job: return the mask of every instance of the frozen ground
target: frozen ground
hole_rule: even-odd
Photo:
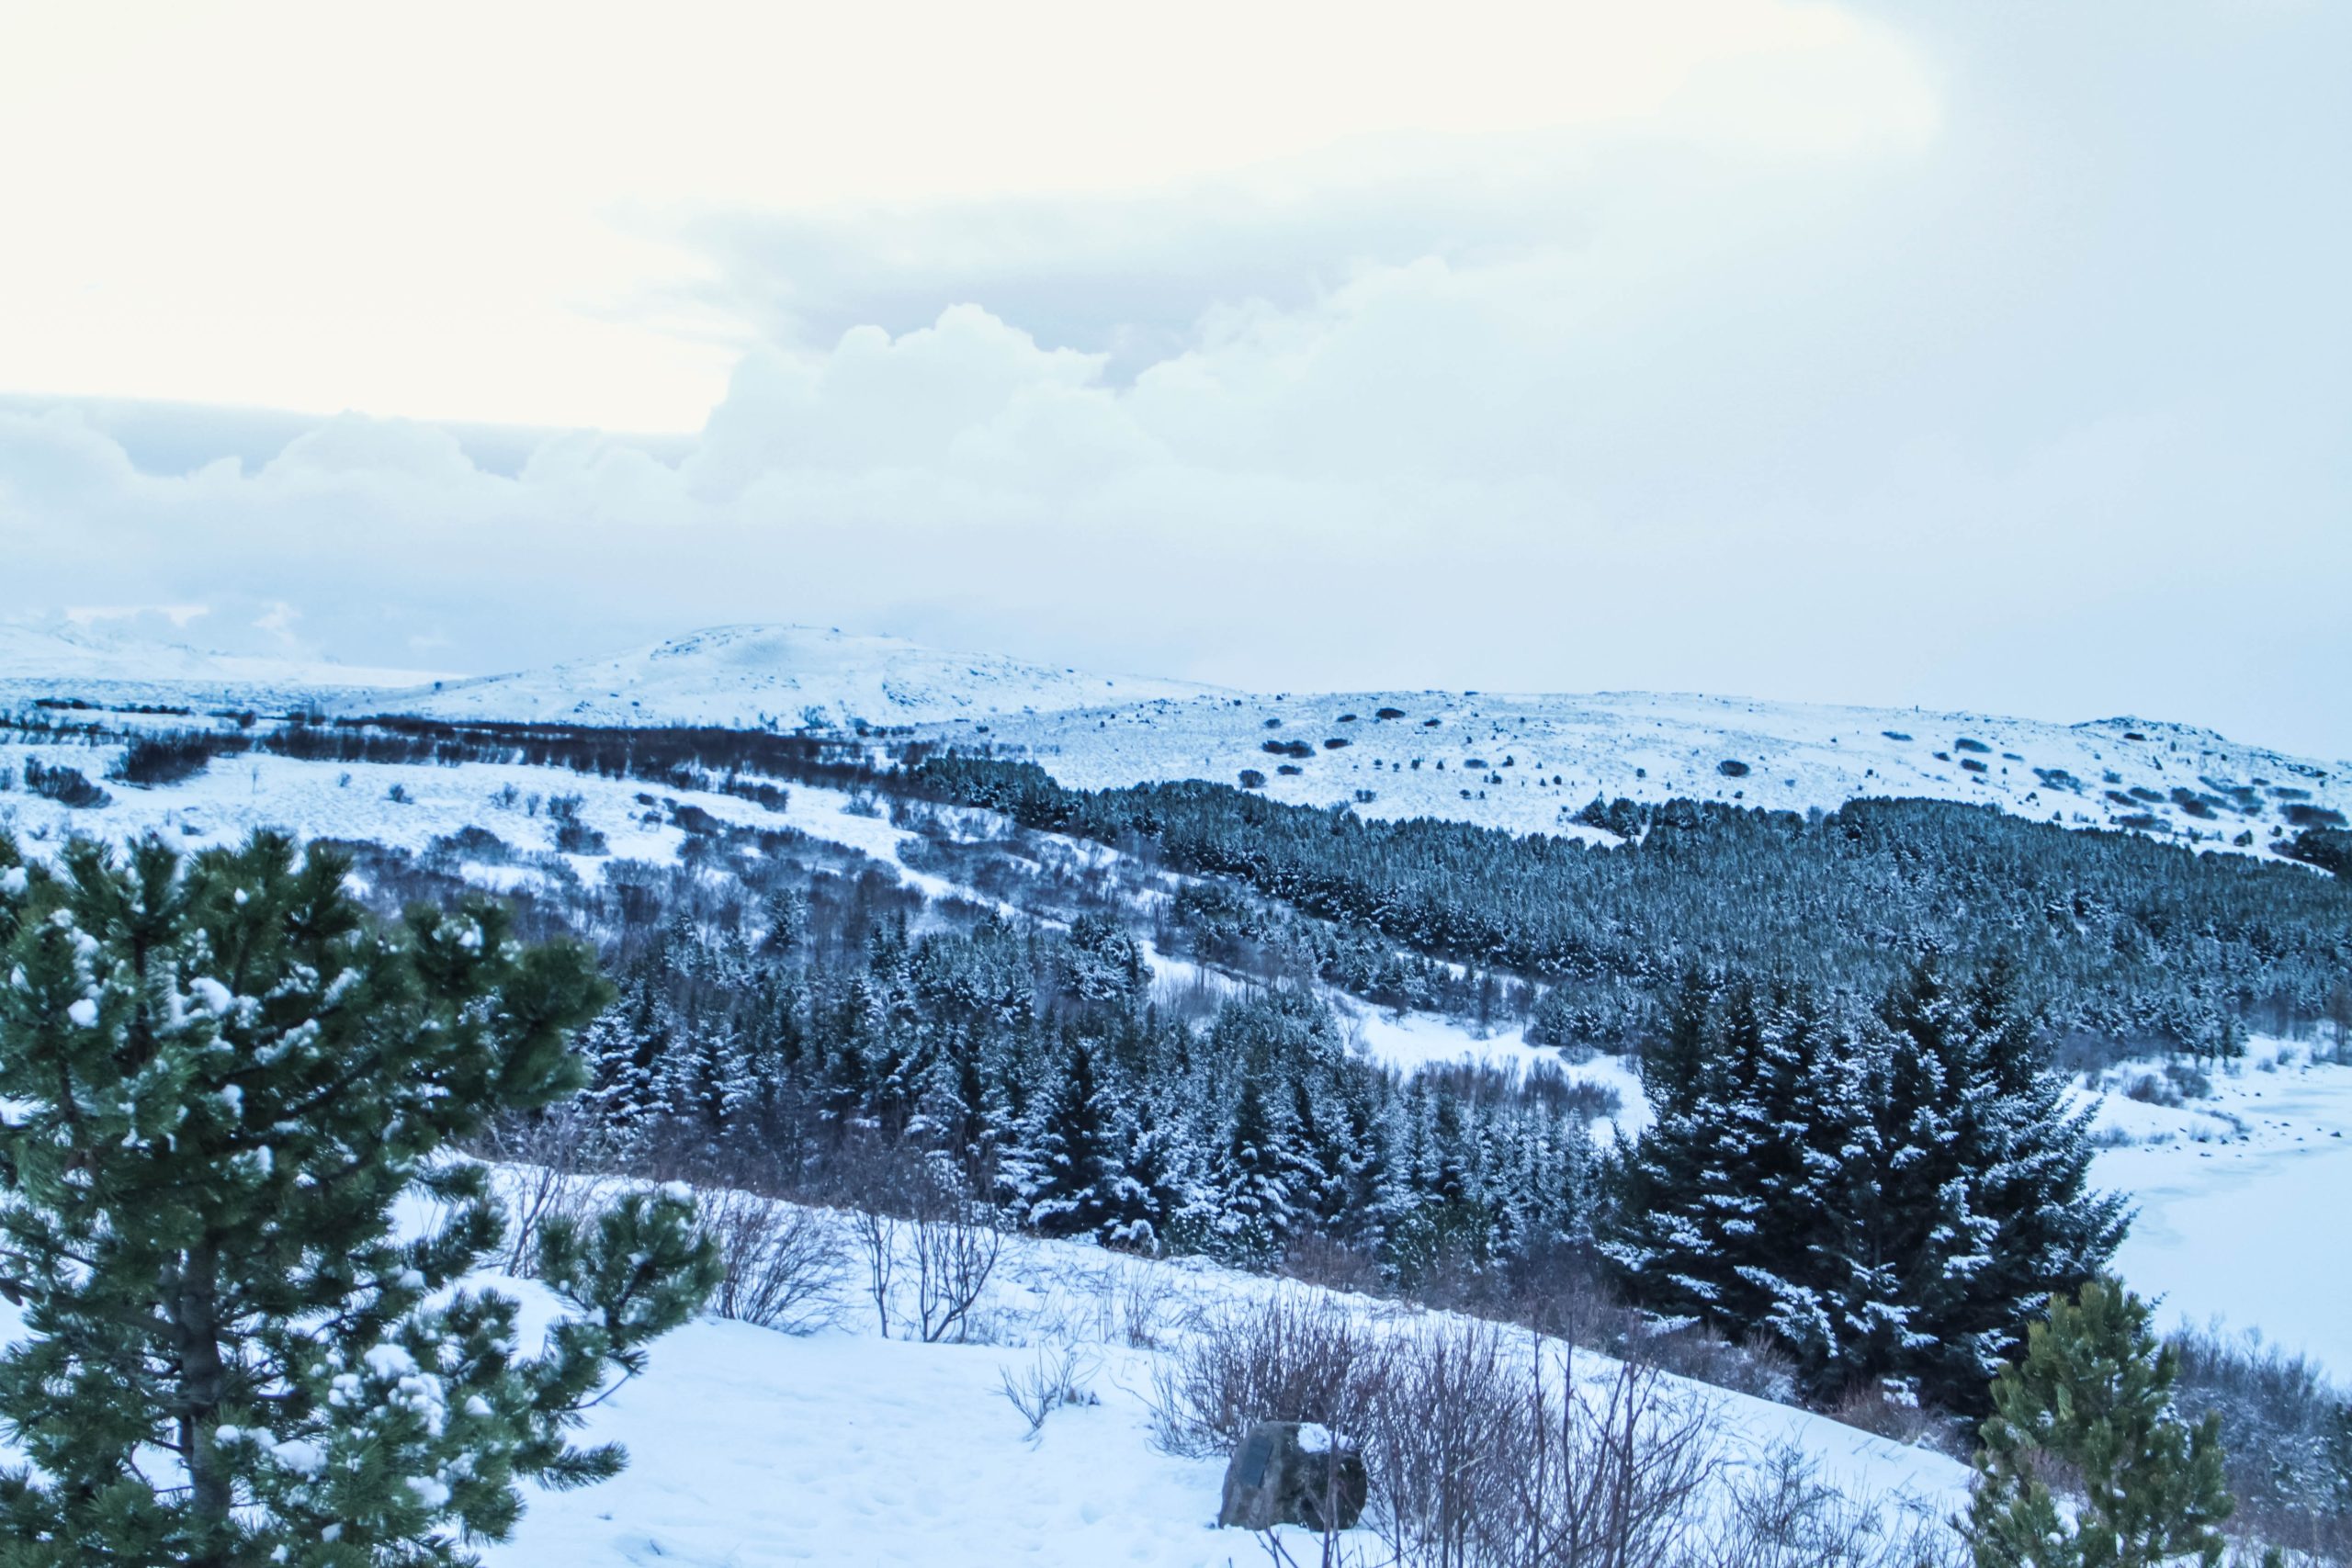
[[[2125,1280],[2143,1295],[2162,1298],[2165,1322],[2203,1324],[2218,1318],[2233,1330],[2257,1329],[2271,1341],[2321,1361],[2339,1382],[2352,1382],[2352,1248],[2346,1209],[2352,1209],[2352,1066],[2312,1064],[2304,1046],[2258,1041],[2239,1070],[2214,1077],[2214,1095],[2172,1111],[2109,1096],[2099,1121],[2143,1141],[2102,1151],[2094,1166],[2094,1182],[2130,1194],[2139,1212],[2116,1262]]]

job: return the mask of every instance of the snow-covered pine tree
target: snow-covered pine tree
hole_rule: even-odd
[[[1092,1052],[1083,1040],[1072,1042],[1067,1074],[1049,1100],[1037,1137],[1035,1174],[1023,1203],[1029,1223],[1048,1235],[1083,1235],[1096,1239],[1132,1233],[1137,1222],[1148,1220],[1146,1194],[1126,1170],[1128,1141],[1126,1111],[1107,1083],[1098,1082]]]
[[[1197,1244],[1205,1227],[1201,1219],[1205,1201],[1198,1174],[1200,1163],[1197,1149],[1187,1140],[1183,1120],[1162,1116],[1148,1093],[1138,1098],[1135,1110],[1135,1122],[1125,1163],[1137,1200],[1138,1214],[1105,1237],[1113,1244],[1152,1253]]]
[[[1276,1259],[1294,1225],[1291,1159],[1283,1118],[1269,1105],[1258,1074],[1245,1077],[1231,1128],[1213,1174],[1216,1209],[1216,1245],[1224,1256],[1245,1266],[1263,1267]]]
[[[663,1081],[675,1028],[651,973],[642,969],[629,978],[619,996],[593,1020],[580,1036],[580,1053],[588,1062],[592,1077],[586,1096],[597,1118],[624,1141],[649,1130],[665,1111]]]
[[[2120,1198],[2089,1190],[2089,1111],[2072,1112],[2037,1032],[2019,1002],[2014,968],[1997,958],[1955,987],[1930,958],[1890,995],[1881,1011],[1885,1036],[1875,1072],[1868,1179],[1849,1202],[1855,1269],[1848,1311],[1859,1323],[1850,1363],[1856,1376],[1904,1378],[1935,1402],[1961,1410],[1982,1410],[1986,1381],[2017,1348],[2046,1297],[2072,1292],[2101,1271],[2122,1236],[2126,1219]]]
[[[346,860],[270,834],[187,861],[152,838],[120,860],[88,840],[67,845],[59,874],[26,869],[0,834],[0,1290],[24,1306],[27,1336],[0,1354],[0,1416],[28,1464],[0,1473],[0,1530],[16,1562],[288,1563],[312,1568],[469,1563],[464,1541],[503,1540],[521,1515],[520,1481],[572,1485],[611,1475],[624,1461],[616,1448],[575,1449],[565,1435],[614,1374],[636,1371],[646,1342],[686,1318],[716,1282],[716,1255],[691,1235],[691,1201],[667,1194],[633,1197],[589,1227],[550,1225],[540,1248],[541,1277],[573,1311],[536,1355],[519,1353],[516,1303],[461,1282],[498,1245],[503,1223],[483,1167],[443,1156],[497,1112],[548,1104],[584,1081],[569,1036],[600,1000],[591,961],[571,946],[520,947],[496,904],[414,909],[397,930],[377,930],[344,889]],[[418,1195],[437,1201],[448,1217],[409,1237],[394,1233],[394,1207]]]

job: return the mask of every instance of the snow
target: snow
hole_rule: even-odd
[[[2233,1330],[2257,1329],[2272,1343],[2312,1357],[2342,1381],[2352,1382],[2352,1317],[2342,1307],[2352,1290],[2352,1256],[2341,1244],[2346,1202],[2352,1200],[2352,1066],[2311,1063],[2306,1050],[2277,1042],[2257,1041],[2237,1071],[2214,1077],[2215,1096],[2168,1112],[2108,1095],[2099,1111],[2101,1128],[2148,1129],[2167,1140],[2104,1149],[2093,1165],[2094,1184],[2128,1193],[2139,1210],[2117,1258],[2118,1272],[2139,1294],[2160,1299],[2164,1323],[2202,1325],[2219,1318]]]
[[[1538,1062],[1548,1064],[1571,1083],[1589,1083],[1615,1094],[1620,1111],[1594,1126],[1597,1137],[1603,1143],[1612,1136],[1636,1137],[1650,1122],[1649,1108],[1638,1077],[1623,1058],[1604,1054],[1578,1062],[1550,1047],[1528,1043],[1519,1026],[1483,1031],[1474,1024],[1425,1013],[1397,1012],[1371,1008],[1339,992],[1326,990],[1327,998],[1340,1016],[1352,1043],[1373,1059],[1408,1074],[1426,1067],[1472,1063],[1517,1073]]]
[[[2072,827],[2111,827],[2145,817],[2142,830],[2221,849],[2244,833],[2257,854],[2290,829],[2290,808],[2352,813],[2352,763],[2293,757],[2181,724],[2119,717],[2066,725],[1980,714],[1823,705],[1676,694],[1516,694],[1435,692],[1250,694],[1171,680],[1095,673],[797,626],[725,626],[615,655],[497,676],[426,682],[407,672],[250,660],[0,625],[0,705],[70,689],[108,701],[222,698],[281,711],[310,701],[338,714],[396,713],[447,719],[629,725],[697,724],[778,729],[867,725],[1035,761],[1066,784],[1087,788],[1193,777],[1233,783],[1245,768],[1264,773],[1270,797],[1389,818],[1429,816],[1611,842],[1610,834],[1572,820],[1593,796],[1656,801],[1679,795],[1803,811],[1872,795],[1949,797]],[[1268,740],[1303,743],[1306,757],[1269,756]]]
[[[648,1372],[594,1411],[582,1438],[627,1443],[630,1467],[615,1482],[565,1495],[536,1494],[514,1541],[484,1554],[492,1568],[594,1568],[653,1562],[749,1568],[803,1562],[1069,1568],[1120,1562],[1146,1568],[1203,1568],[1257,1559],[1261,1550],[1250,1535],[1214,1529],[1224,1464],[1170,1457],[1150,1445],[1148,1397],[1165,1352],[1131,1346],[1115,1303],[1133,1271],[1144,1271],[1170,1293],[1163,1316],[1172,1325],[1193,1310],[1278,1289],[1303,1290],[1193,1262],[1146,1264],[1071,1244],[1011,1241],[986,1324],[1000,1344],[928,1345],[875,1336],[868,1313],[805,1339],[706,1318],[655,1344]],[[1904,1495],[1947,1513],[1965,1495],[1964,1467],[1789,1408],[1713,1392],[1734,1447],[1756,1453],[1775,1441],[1792,1441],[1821,1463],[1825,1479],[1866,1495]],[[1100,1404],[1058,1407],[1033,1441],[1001,1385],[1033,1364],[1040,1345],[1079,1345]],[[1303,1562],[1312,1546],[1294,1535],[1288,1548]],[[1358,1312],[1377,1312],[1364,1298],[1341,1297]]]
[[[427,685],[438,677],[435,672],[350,666],[317,660],[222,654],[180,644],[160,643],[113,636],[96,628],[43,626],[0,620],[0,702],[51,695],[110,703],[160,703],[185,705],[297,705],[308,696],[370,688],[395,689]]]
[[[2122,717],[2070,726],[1986,715],[1822,705],[1693,695],[1633,693],[1515,695],[1434,691],[1265,696],[1227,694],[1008,717],[979,738],[962,726],[932,727],[923,735],[1035,761],[1068,786],[1097,789],[1179,777],[1234,783],[1245,768],[1265,774],[1268,797],[1387,818],[1431,817],[1613,843],[1612,836],[1571,820],[1594,796],[1656,802],[1677,796],[1803,811],[1870,796],[1930,797],[1985,804],[2014,814],[2075,827],[2111,826],[2140,812],[2160,819],[2155,832],[2218,848],[2248,830],[2258,852],[2285,827],[2289,804],[2352,812],[2352,763],[2313,761],[2234,742],[2208,729]],[[2175,788],[2221,803],[2199,818],[2172,798]],[[1269,755],[1263,745],[1296,740],[1309,748],[1306,757]],[[1720,771],[1726,761],[1749,770],[1736,778]],[[2137,789],[2158,798],[2112,801]]]
[[[944,652],[899,639],[790,626],[737,626],[714,628],[616,655],[562,663],[548,669],[445,683],[435,689],[348,702],[346,711],[395,712],[453,719],[632,725],[682,724],[797,729],[805,725],[889,727],[1199,694],[1212,690],[1193,683],[1036,666],[999,655]]]

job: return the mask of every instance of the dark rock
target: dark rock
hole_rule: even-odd
[[[1319,1532],[1351,1529],[1359,1519],[1368,1495],[1368,1477],[1361,1454],[1337,1446],[1324,1427],[1306,1423],[1262,1421],[1251,1427],[1227,1465],[1218,1524],[1222,1527],[1262,1531],[1285,1523]]]

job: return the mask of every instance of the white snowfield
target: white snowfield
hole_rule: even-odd
[[[434,672],[349,666],[325,661],[216,653],[191,647],[115,637],[99,628],[49,628],[0,621],[0,705],[13,706],[43,696],[77,696],[95,703],[288,707],[363,689],[401,689],[426,685],[436,678]]]
[[[1066,784],[1090,788],[1192,777],[1232,784],[1257,773],[1269,797],[1388,818],[1426,817],[1606,839],[1572,819],[1593,797],[1657,801],[1681,796],[1784,809],[1832,809],[1860,796],[1923,796],[1975,802],[2063,826],[2115,828],[2260,854],[2304,823],[2352,818],[2352,762],[2295,757],[2181,724],[2119,716],[2072,725],[1987,716],[1635,693],[1581,695],[1421,692],[1252,694],[1171,681],[1044,667],[997,655],[943,652],[903,640],[797,626],[718,626],[633,651],[509,674],[401,685],[401,672],[285,665],[0,627],[0,705],[43,695],[283,708],[311,703],[342,715],[393,714],[469,721],[709,726],[846,732],[861,725],[1035,761]]]
[[[890,728],[1042,710],[1192,697],[1213,689],[1185,682],[1044,667],[997,655],[943,652],[900,639],[796,626],[739,626],[713,628],[605,658],[584,659],[531,671],[447,682],[421,691],[345,701],[345,712],[390,712],[448,719],[603,725],[686,725],[794,730],[808,726]]]
[[[1321,807],[1346,806],[1367,817],[1453,818],[1515,831],[1593,834],[1572,820],[1593,798],[1659,802],[1677,796],[1779,809],[1834,809],[1857,797],[1892,796],[1958,799],[2070,827],[2121,827],[2222,848],[2243,834],[2258,852],[2308,810],[2352,812],[2352,765],[2289,756],[2186,726],[2123,717],[2065,725],[1991,716],[1806,705],[1680,694],[1514,695],[1392,692],[1271,696],[1207,696],[1077,712],[1039,713],[977,726],[942,726],[941,738],[1035,761],[1065,784],[1090,789],[1184,777],[1235,784],[1250,770],[1271,798]]]
[[[2094,1184],[2128,1194],[2138,1210],[2115,1266],[2132,1289],[2160,1303],[2164,1323],[2201,1325],[2218,1320],[2232,1331],[2257,1330],[2271,1343],[2315,1360],[2339,1383],[2352,1384],[2352,1315],[2343,1305],[2352,1292],[2352,1250],[2345,1246],[2346,1204],[2352,1202],[2352,1066],[2312,1062],[2311,1044],[2256,1039],[2244,1062],[2212,1078],[2213,1095],[2168,1109],[2107,1093],[2099,1106],[2098,1127],[2134,1142],[2103,1150],[2093,1164]]]
[[[879,1337],[874,1305],[846,1284],[839,1325],[804,1338],[728,1322],[701,1320],[655,1345],[649,1372],[597,1410],[584,1437],[627,1443],[632,1463],[617,1481],[577,1493],[537,1496],[514,1541],[486,1555],[499,1568],[665,1564],[739,1568],[790,1563],[1175,1568],[1216,1568],[1266,1560],[1253,1535],[1216,1529],[1223,1462],[1169,1457],[1150,1442],[1152,1383],[1198,1311],[1283,1291],[1329,1294],[1192,1261],[1148,1263],[1075,1244],[1008,1240],[973,1343],[928,1345]],[[1752,1461],[1776,1444],[1794,1445],[1847,1495],[1945,1516],[1965,1502],[1967,1470],[1953,1461],[1785,1407],[1678,1381],[1677,1394],[1710,1403],[1729,1457]],[[1082,1387],[1101,1403],[1057,1409],[1034,1442],[1001,1384],[1066,1348],[1075,1350]],[[1405,1328],[1415,1318],[1364,1297],[1335,1296],[1348,1310]],[[1315,1562],[1316,1540],[1285,1530],[1293,1557]],[[1370,1531],[1357,1531],[1364,1562],[1387,1561]],[[1610,1364],[1579,1353],[1579,1376]]]

